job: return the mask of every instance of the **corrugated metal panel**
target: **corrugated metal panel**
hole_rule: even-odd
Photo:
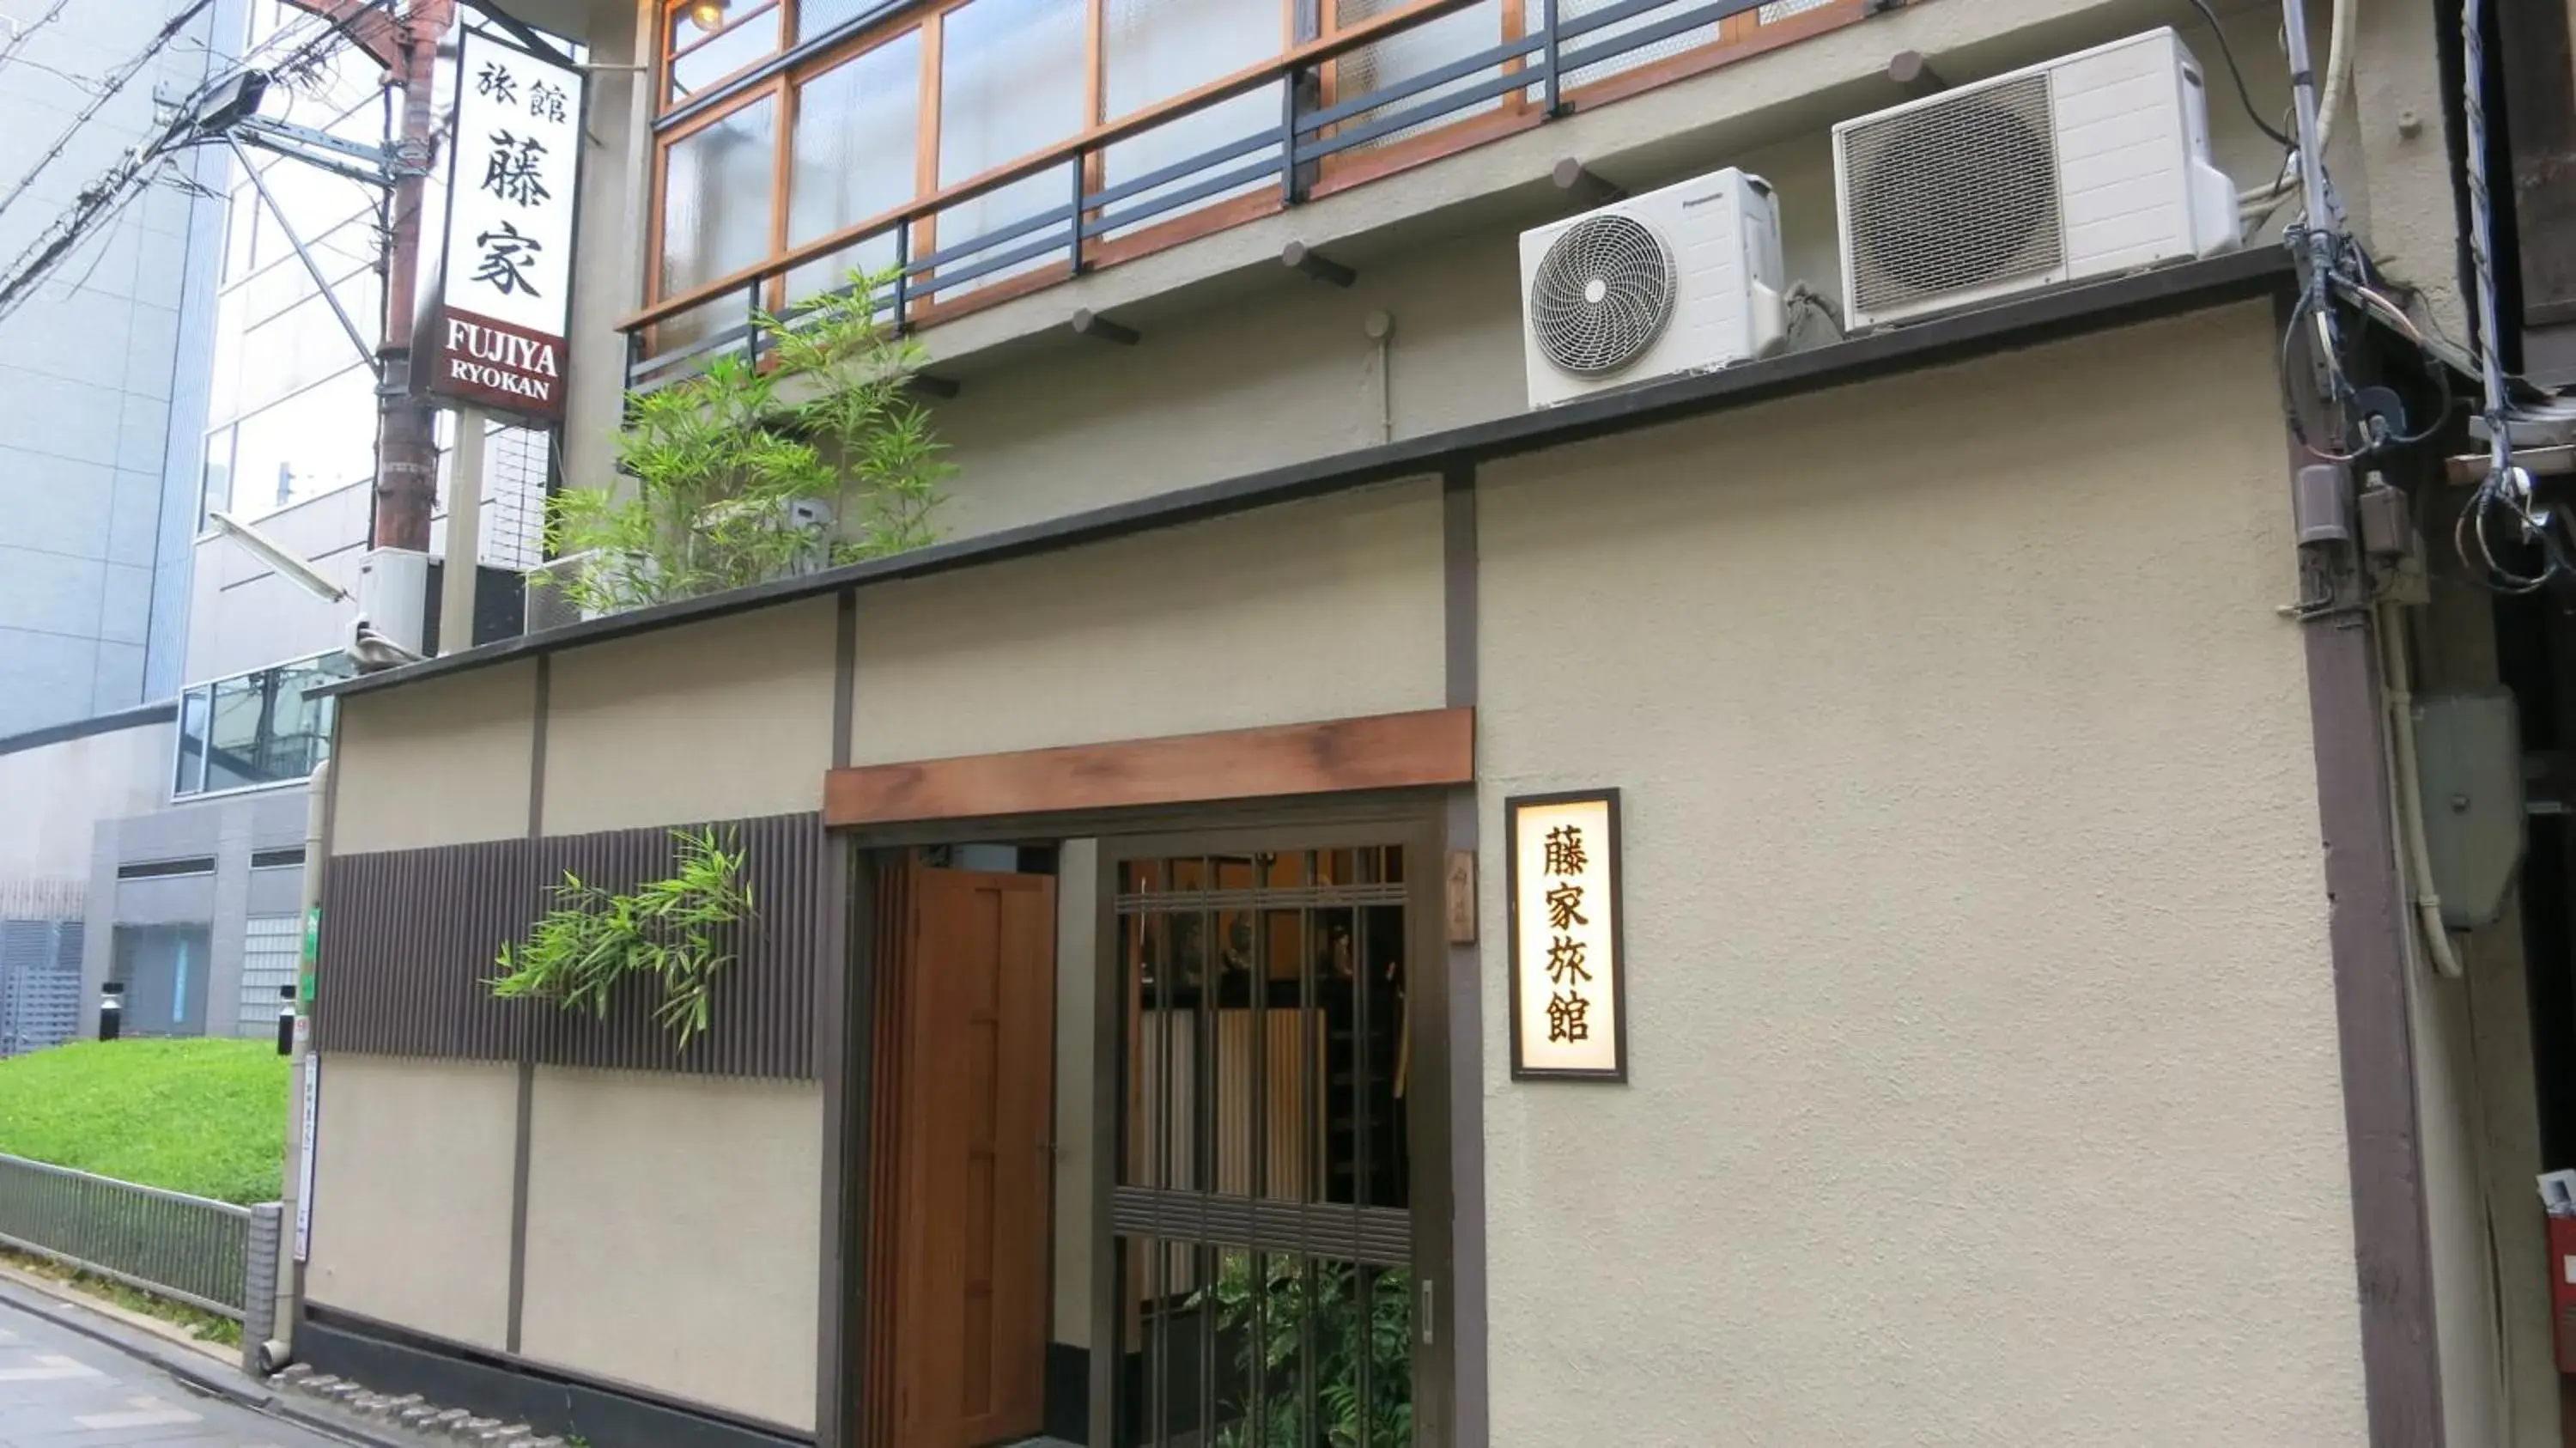
[[[718,823],[741,843],[756,914],[735,932],[735,964],[718,978],[709,1029],[681,1053],[651,1016],[657,994],[647,986],[621,991],[606,1018],[492,999],[488,985],[500,943],[523,938],[567,869],[588,884],[620,892],[670,872],[672,832],[657,828],[337,857],[327,876],[316,1028],[322,1050],[479,1060],[516,1060],[524,1052],[538,1064],[781,1079],[812,1079],[815,1069],[812,1021],[824,951],[824,910],[830,898],[826,843],[819,813]]]

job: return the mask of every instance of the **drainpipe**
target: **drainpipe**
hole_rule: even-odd
[[[310,1042],[323,882],[328,863],[332,762],[326,760],[316,767],[308,783],[301,900],[305,929],[299,970],[298,993],[301,1008],[293,1032],[287,1124],[287,1151],[281,1190],[280,1242],[273,1291],[272,1337],[258,1348],[259,1367],[272,1373],[292,1362],[295,1327],[299,1319],[303,1271],[302,1252],[309,1215],[308,1195],[312,1166],[309,1159],[307,1109],[312,1096],[311,1074],[318,1069]]]

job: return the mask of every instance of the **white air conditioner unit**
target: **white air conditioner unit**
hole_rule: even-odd
[[[2163,29],[1840,124],[1834,132],[1845,298],[1853,331],[1909,320],[2068,282],[2112,275],[2227,250],[2239,240],[2235,186],[2211,163],[2208,112],[2202,73],[2173,30]]]
[[[1774,354],[1787,340],[1776,202],[1766,182],[1729,168],[1521,234],[1525,353],[1530,405],[1535,408],[1665,376],[1714,369]]]
[[[418,654],[424,646],[426,621],[436,611],[429,597],[429,555],[425,552],[387,547],[370,549],[361,556],[356,590],[357,616],[366,619],[372,631],[406,651]]]

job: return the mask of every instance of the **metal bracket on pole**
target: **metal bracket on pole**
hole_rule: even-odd
[[[227,130],[226,135],[367,185],[388,186],[406,174],[426,174],[407,167],[393,150],[348,140],[313,128],[255,115],[240,119]]]
[[[365,338],[339,299],[330,282],[276,200],[238,138],[228,135],[225,139],[260,198],[362,359],[381,378],[383,368],[374,348]]]

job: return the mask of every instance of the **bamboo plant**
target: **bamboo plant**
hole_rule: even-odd
[[[768,581],[820,562],[847,563],[936,542],[942,484],[951,473],[927,411],[906,386],[923,359],[917,343],[885,325],[893,272],[852,274],[848,288],[805,303],[786,315],[754,314],[758,362],[730,351],[693,378],[630,396],[618,447],[623,486],[566,489],[549,500],[546,534],[550,557],[585,557],[583,568],[532,575],[589,614],[613,613]]]
[[[720,975],[735,963],[734,930],[754,914],[753,892],[743,877],[745,856],[730,837],[711,829],[673,832],[675,873],[620,894],[584,882],[569,869],[551,892],[553,908],[535,923],[526,941],[504,944],[495,959],[502,974],[489,983],[497,998],[538,1000],[605,1018],[619,989],[632,979],[659,985],[653,1016],[682,1052],[711,1025],[712,988]]]

